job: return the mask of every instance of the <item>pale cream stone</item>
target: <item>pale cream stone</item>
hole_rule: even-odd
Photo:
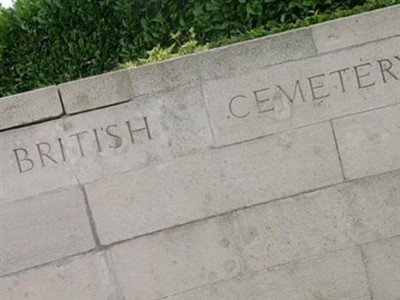
[[[325,189],[237,212],[230,217],[235,229],[236,240],[247,262],[247,268],[254,271],[260,271],[272,266],[354,246],[400,234],[399,222],[400,218],[400,171],[369,178],[350,183],[346,183]]]
[[[330,124],[320,124],[243,144],[212,151],[206,154],[189,156],[137,171],[126,173],[88,184],[86,189],[101,242],[107,244],[199,219],[255,204],[260,203],[333,184],[342,181],[341,172]]]
[[[365,245],[363,248],[365,255],[366,263],[370,281],[372,292],[374,299],[385,300],[400,299],[400,235],[392,238]]]
[[[390,39],[301,60],[294,62],[290,62],[266,68],[233,78],[215,80],[204,83],[204,94],[210,116],[211,124],[217,145],[227,145],[290,129],[382,107],[392,104],[400,103],[400,58],[398,52],[400,45],[400,37],[395,37]]]
[[[108,177],[114,174],[142,168],[170,160],[180,156],[202,152],[212,146],[212,137],[206,112],[203,104],[199,87],[186,87],[148,98],[143,98],[124,104],[73,116],[22,129],[0,133],[1,174],[8,174],[1,177],[2,190],[1,195],[2,202],[7,202],[55,189],[72,185],[78,182],[84,183]],[[21,189],[22,185],[28,187]]]
[[[0,229],[1,243],[0,252],[1,263],[0,271],[1,275],[33,267],[54,260],[86,251],[91,249],[95,246],[90,227],[83,196],[78,187],[48,193],[0,205]]]
[[[123,70],[82,79],[65,83],[59,85],[60,92],[64,107],[67,114],[72,114],[119,103],[131,100],[131,86],[127,72]]]
[[[225,218],[217,218],[194,224],[187,225],[140,238],[111,247],[110,256],[111,267],[121,287],[125,300],[142,299],[157,299],[192,288],[211,283],[238,275],[242,268],[242,262],[232,239],[232,233]]]
[[[400,35],[400,5],[397,5],[389,7],[332,21],[315,25],[311,27],[316,47],[320,53],[323,52],[333,51],[356,45],[370,42],[394,36]]]
[[[57,88],[53,86],[52,87],[44,88],[27,92],[6,97],[0,98],[0,130],[2,130],[18,126],[31,124],[32,123],[53,118],[60,116],[63,112]]]
[[[344,250],[320,257],[312,258],[306,261],[296,262],[273,268],[263,272],[250,275],[243,276],[234,280],[221,282],[174,296],[167,298],[171,300],[241,300],[245,299],[258,300],[303,300],[318,299],[341,300],[359,300],[370,299],[367,280],[364,268],[359,251],[353,250]]]
[[[345,177],[351,179],[360,178],[393,170],[400,169],[400,105],[397,105],[333,121],[340,154],[344,169]]]
[[[49,265],[19,273],[11,276],[0,279],[0,292],[2,300],[88,300],[122,300],[114,278],[107,265],[106,259],[103,254],[89,254],[68,259]]]

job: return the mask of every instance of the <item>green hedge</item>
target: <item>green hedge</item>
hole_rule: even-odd
[[[221,44],[221,41],[231,41],[238,37],[249,36],[253,32],[260,33],[257,29],[262,28],[262,34],[273,31],[277,28],[283,28],[309,18],[314,18],[321,14],[328,15],[340,10],[352,9],[356,6],[370,2],[377,7],[398,3],[400,0],[347,0],[343,1],[325,0],[191,0],[184,1],[171,0],[17,0],[15,7],[11,9],[0,8],[0,96],[19,92],[101,73],[115,69],[120,64],[146,57],[147,51],[159,45],[166,47],[176,42],[177,36],[170,33],[189,32],[192,27],[196,35],[196,42],[202,45],[208,43]],[[183,34],[178,37],[178,44],[186,43],[189,35]]]

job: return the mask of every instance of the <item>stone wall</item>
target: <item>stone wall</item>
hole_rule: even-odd
[[[155,64],[84,79],[0,99],[1,179],[1,300],[154,300],[158,299],[179,300],[399,300],[400,293],[400,5],[376,11]]]

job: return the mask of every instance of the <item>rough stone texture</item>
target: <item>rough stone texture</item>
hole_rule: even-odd
[[[6,274],[39,265],[57,259],[86,251],[94,247],[94,243],[82,194],[78,187],[72,189],[54,192],[1,205],[0,231],[1,243],[0,255],[1,259],[0,275]]]
[[[78,180],[82,182],[88,182],[109,176],[113,174],[141,168],[173,159],[180,156],[200,152],[212,145],[212,138],[206,113],[199,88],[194,87],[179,89],[149,98],[141,98],[125,104],[69,117],[27,128],[0,133],[1,149],[1,172],[8,175],[1,178],[4,187],[0,197],[7,201],[27,197],[42,192],[75,184]],[[29,158],[34,162],[34,168],[30,171],[31,163],[23,160],[25,156],[24,150],[17,150],[21,163],[22,174],[19,169],[16,154],[13,149],[27,149]],[[52,147],[49,156],[55,161],[43,156],[43,165],[38,150],[37,143],[49,143],[40,145],[43,153],[47,153],[48,147]],[[131,130],[142,129],[142,131],[132,133],[133,144],[126,121],[129,121]],[[82,149],[81,151],[76,134],[79,132]],[[147,118],[149,133],[146,129],[144,117]],[[61,150],[59,137],[63,146],[65,159]],[[21,189],[22,185],[29,186],[29,189]]]
[[[129,78],[127,72],[124,70],[98,76],[90,77],[75,81],[64,83],[59,86],[60,91],[65,110],[67,114],[71,114],[106,106],[130,100],[131,98],[131,87]]]
[[[342,178],[330,124],[319,124],[319,125],[292,131],[284,134],[214,151],[208,154],[187,157],[135,172],[127,173],[87,185],[88,197],[101,242],[106,244],[224,212],[251,205],[340,182]]]
[[[311,27],[316,47],[321,54],[321,52],[334,51],[343,48],[365,43],[393,36],[400,35],[399,27],[400,29],[400,5],[395,6],[375,11],[340,19],[325,23],[318,24]]]
[[[381,173],[393,170],[400,169],[400,104],[382,109],[341,119],[334,121],[335,132],[346,178],[353,179]]]
[[[277,267],[264,272],[242,277],[231,281],[223,282],[171,297],[166,298],[170,300],[241,300],[245,299],[258,300],[308,300],[312,299],[337,300],[363,300],[370,299],[368,291],[368,285],[365,271],[359,251],[355,250],[346,250],[327,255],[322,257],[313,258],[312,260],[289,264]]]
[[[115,288],[114,280],[107,267],[106,262],[102,254],[88,254],[90,255],[81,256],[66,260],[59,263],[46,266],[20,273],[0,279],[0,291],[2,300],[42,300],[46,299],[57,300],[122,300],[118,292]]]
[[[238,245],[247,261],[246,267],[251,270],[259,271],[269,267],[323,253],[396,235],[400,233],[399,219],[400,215],[400,171],[345,184],[307,194],[238,212],[231,217]]]
[[[366,263],[369,276],[373,299],[386,300],[395,300],[400,299],[400,236],[398,236],[393,238],[375,242],[364,246],[363,249],[365,256]],[[400,227],[400,223],[398,220],[398,224]]]
[[[261,68],[270,65],[311,56],[317,53],[311,33],[310,29],[300,29],[291,31],[242,43],[240,43],[211,50],[206,52],[194,55],[190,55],[176,59],[144,66],[127,70],[130,77],[134,96],[152,94],[160,91],[167,90],[180,86],[191,84],[196,84],[202,81],[223,77],[232,77],[242,73]]]
[[[154,235],[142,237],[116,246],[111,249],[110,257],[111,267],[122,289],[122,293],[126,300],[141,299],[156,299],[202,285],[212,283],[225,278],[231,278],[237,275],[241,270],[242,264],[232,240],[232,233],[227,224],[226,218],[219,218],[158,233]]]
[[[53,86],[51,87],[45,88],[6,97],[0,98],[0,130],[2,130],[18,126],[24,125],[60,116],[63,112],[57,88]]]
[[[309,124],[385,106],[391,104],[400,103],[400,85],[395,78],[400,78],[400,61],[397,50],[400,45],[400,36],[386,40],[294,62],[290,62],[256,71],[238,77],[211,81],[204,84],[204,93],[215,138],[218,145],[226,145]],[[385,73],[383,78],[378,60],[387,59],[381,63],[384,70],[392,66],[389,70],[392,74]],[[342,83],[338,72],[331,73],[345,68],[349,68],[341,73]]]

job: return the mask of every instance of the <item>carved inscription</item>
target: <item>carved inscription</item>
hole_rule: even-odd
[[[352,89],[363,89],[373,87],[378,84],[383,84],[400,79],[400,56],[393,56],[395,57],[381,59],[334,70],[324,73],[317,74],[293,80],[291,84],[271,84],[242,94],[236,95],[229,100],[228,109],[232,117],[236,118],[243,119],[248,117],[253,114],[263,114],[275,110],[275,106],[272,100],[277,97],[286,99],[291,105],[300,105],[306,103],[311,103],[317,101],[321,101],[330,97],[333,92],[338,92],[344,94]]]
[[[78,132],[49,141],[41,141],[28,147],[19,147],[12,150],[14,154],[16,166],[20,173],[30,172],[36,168],[44,168],[61,163],[70,161],[73,159],[81,159],[87,156],[101,153],[122,147],[124,143],[128,143],[132,145],[140,141],[151,140],[152,137],[147,117],[143,117],[141,125],[139,122],[127,121],[116,124],[110,124],[103,127],[93,128]]]

